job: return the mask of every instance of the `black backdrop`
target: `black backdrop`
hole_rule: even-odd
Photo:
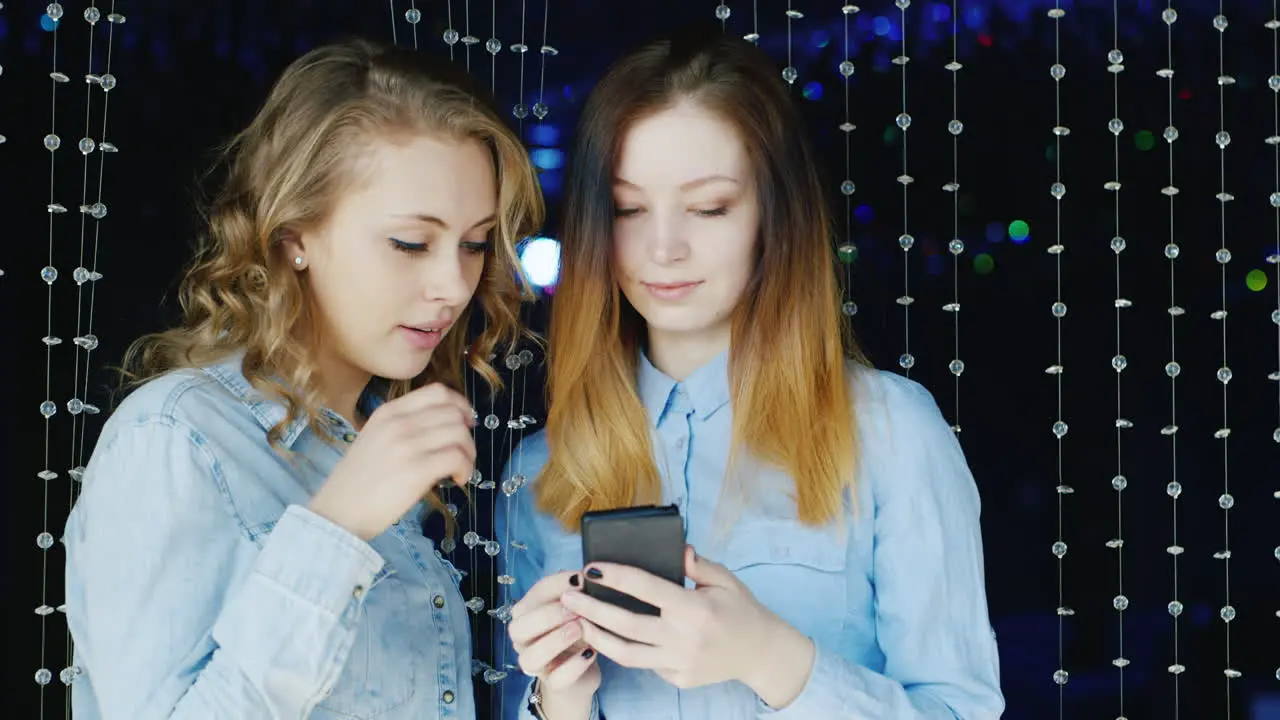
[[[959,216],[965,247],[955,276],[946,244],[952,236],[952,164],[951,3],[917,2],[906,9],[910,173],[908,226],[918,242],[906,259],[910,282],[912,377],[932,389],[949,419],[959,411],[961,438],[983,494],[988,588],[1011,718],[1120,715],[1116,552],[1104,543],[1117,535],[1117,499],[1123,499],[1124,576],[1124,713],[1129,718],[1174,717],[1172,578],[1172,502],[1164,491],[1174,469],[1170,441],[1159,429],[1170,422],[1170,271],[1162,249],[1170,238],[1167,152],[1168,82],[1155,74],[1169,62],[1160,4],[1146,0],[1121,2],[1118,34],[1127,69],[1120,77],[1121,232],[1128,246],[1115,273],[1113,194],[1102,187],[1113,175],[1111,84],[1112,3],[1087,0],[1061,4],[1062,118],[1073,131],[1054,152],[1054,32],[1046,1],[959,2]],[[42,621],[34,607],[61,602],[61,547],[42,552],[33,540],[44,529],[58,536],[71,497],[65,470],[90,447],[103,415],[73,419],[64,408],[87,356],[69,342],[88,303],[71,278],[82,245],[99,238],[92,327],[101,344],[88,358],[88,400],[108,409],[109,370],[130,339],[174,320],[172,289],[198,225],[195,194],[212,146],[249,120],[272,78],[296,55],[321,42],[353,34],[414,44],[406,2],[100,2],[91,63],[84,3],[68,3],[56,36],[58,66],[72,81],[57,88],[53,196],[72,210],[52,222],[52,327],[67,342],[53,349],[46,395],[46,296],[39,270],[50,261],[50,158],[40,139],[50,131],[54,39],[41,2],[8,2],[0,12],[0,260],[0,377],[6,380],[0,424],[7,517],[8,706],[42,717],[62,716],[65,625],[57,613]],[[1270,2],[1227,2],[1225,113],[1233,140],[1226,153],[1226,186],[1236,197],[1219,223],[1219,34],[1210,24],[1216,3],[1181,3],[1173,34],[1175,157],[1176,300],[1188,313],[1177,321],[1179,518],[1179,655],[1186,666],[1175,695],[1187,717],[1226,716],[1225,562],[1212,556],[1230,543],[1231,666],[1244,674],[1229,685],[1232,717],[1280,718],[1276,544],[1277,385],[1265,377],[1277,368],[1276,285],[1277,222],[1267,194],[1276,191],[1274,93],[1266,87],[1275,62]],[[790,49],[799,77],[794,87],[828,178],[840,225],[861,252],[850,268],[855,330],[878,366],[895,369],[904,345],[903,270],[902,134],[892,124],[902,108],[901,13],[890,0],[868,2],[849,20],[849,54],[858,66],[850,85],[852,179],[857,185],[844,230],[843,84],[836,68],[845,55],[841,3],[795,0]],[[551,212],[547,235],[558,229],[563,155],[585,92],[620,47],[689,22],[713,22],[714,2],[603,3],[550,0],[544,92],[550,115],[520,127],[541,166]],[[507,105],[538,98],[544,0],[471,1],[471,68]],[[1059,238],[1069,249],[1062,257],[1064,412],[1063,477],[1077,492],[1063,498],[1063,601],[1077,612],[1058,631],[1059,564],[1050,552],[1058,520],[1055,378],[1043,372],[1057,358],[1055,258],[1044,251]],[[80,202],[86,163],[75,147],[89,114],[92,138],[102,141],[103,93],[80,78],[104,71],[110,30],[112,89],[105,135],[121,152],[90,156],[90,198],[100,185],[108,216],[81,229]],[[1209,316],[1222,305],[1221,266],[1213,260],[1224,229],[1235,259],[1225,268],[1228,330],[1231,512],[1229,539],[1217,501],[1224,488],[1223,442],[1211,436],[1222,424],[1222,324]],[[466,24],[467,0],[420,2],[417,40],[423,52],[446,53],[442,30]],[[1116,470],[1116,280],[1133,304],[1121,316],[1123,415],[1133,421],[1119,453],[1129,488],[1119,495],[1110,485]],[[784,66],[788,52],[786,2],[755,2],[762,45]],[[505,430],[480,436],[483,472],[495,473],[514,437]],[[528,46],[521,95],[519,56],[505,50],[492,62],[482,43],[494,33],[508,46],[520,38],[522,6]],[[543,419],[541,367],[535,364],[518,378],[528,413]],[[956,342],[952,316],[940,309],[958,290],[961,306],[959,348],[967,367],[958,385],[948,370]],[[1059,237],[1050,189],[1059,158],[1067,186]],[[488,597],[493,573],[480,552],[467,593]],[[47,428],[36,408],[48,398],[61,409],[48,423],[48,464],[61,478],[42,482]],[[751,32],[753,3],[735,0],[728,32]],[[488,537],[490,499],[482,493],[475,505],[477,532]],[[534,329],[545,329],[546,297],[527,313]],[[1029,223],[1030,238],[1015,243],[1007,229],[1015,219]],[[55,677],[43,690],[31,679],[42,663]],[[491,620],[475,627],[484,659]],[[1070,683],[1054,685],[1060,652]],[[512,398],[502,395],[497,412],[505,421]],[[105,21],[111,9],[128,17],[123,25]]]

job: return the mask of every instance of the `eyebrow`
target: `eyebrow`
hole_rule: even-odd
[[[442,219],[433,215],[421,213],[408,213],[406,214],[396,214],[392,216],[398,219],[409,219],[435,226],[443,230],[450,230],[449,224]],[[492,214],[474,224],[470,229],[473,229],[497,222],[497,214]]]
[[[682,184],[678,189],[686,191],[717,182],[727,182],[735,184],[741,184],[738,180],[728,176],[718,174],[714,174],[692,180]],[[616,177],[614,181],[615,186],[625,186],[639,190],[639,186],[621,177]]]

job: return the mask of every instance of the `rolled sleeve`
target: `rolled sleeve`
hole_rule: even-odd
[[[158,415],[109,429],[96,449],[66,531],[68,619],[79,657],[92,682],[101,717],[145,720],[241,717],[306,717],[337,679],[355,637],[354,616],[363,598],[356,588],[370,584],[384,562],[370,546],[302,508],[291,506],[259,549],[241,529],[218,479],[225,473],[242,472],[194,429],[171,417]]]

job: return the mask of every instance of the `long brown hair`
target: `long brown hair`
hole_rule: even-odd
[[[847,361],[861,357],[841,316],[829,213],[803,125],[773,62],[754,45],[716,32],[651,43],[618,61],[593,90],[583,109],[567,184],[561,271],[550,322],[547,439],[551,456],[533,487],[539,507],[573,531],[584,512],[660,501],[661,483],[652,455],[647,416],[636,389],[637,362],[645,334],[645,322],[622,295],[613,265],[614,175],[622,141],[633,123],[682,101],[694,102],[718,115],[735,128],[749,153],[760,210],[756,266],[732,319],[729,367],[733,421],[732,458],[740,447],[759,460],[784,470],[794,479],[798,519],[815,526],[841,517],[845,490],[855,481],[857,436]]]
[[[219,158],[227,176],[207,213],[207,231],[179,290],[184,319],[179,327],[141,338],[130,347],[122,367],[131,386],[174,369],[200,367],[243,350],[243,374],[257,388],[283,400],[289,416],[267,434],[274,446],[290,423],[305,417],[312,429],[327,437],[327,425],[319,420],[321,404],[316,356],[318,317],[303,275],[293,271],[281,248],[283,238],[326,223],[337,199],[353,182],[350,166],[371,139],[394,140],[426,134],[478,141],[489,149],[497,176],[499,219],[474,301],[486,318],[485,329],[469,346],[466,360],[496,391],[502,383],[487,359],[496,345],[517,341],[519,302],[530,294],[519,268],[514,244],[541,225],[544,209],[535,174],[522,144],[462,73],[417,53],[355,39],[314,49],[287,67],[251,124],[224,147]],[[436,350],[426,371],[412,380],[389,382],[388,400],[424,384],[439,381],[461,390],[470,306]]]

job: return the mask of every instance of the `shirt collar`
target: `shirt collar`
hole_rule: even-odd
[[[652,426],[656,427],[674,405],[687,403],[694,415],[704,420],[729,402],[730,396],[728,369],[728,348],[693,372],[682,382],[678,382],[655,367],[644,352],[640,353],[637,382],[639,394]]]
[[[205,367],[204,372],[218,382],[243,404],[263,429],[269,431],[288,417],[288,410],[285,404],[279,400],[268,396],[252,386],[242,372],[244,353],[240,351],[222,361]],[[326,408],[321,408],[320,413],[322,420],[327,421],[336,437],[341,438],[349,434],[354,438],[354,428],[338,414]],[[293,420],[283,431],[280,441],[283,448],[290,449],[307,428],[309,420],[304,416]],[[382,404],[371,385],[359,399],[359,408],[367,414]]]

